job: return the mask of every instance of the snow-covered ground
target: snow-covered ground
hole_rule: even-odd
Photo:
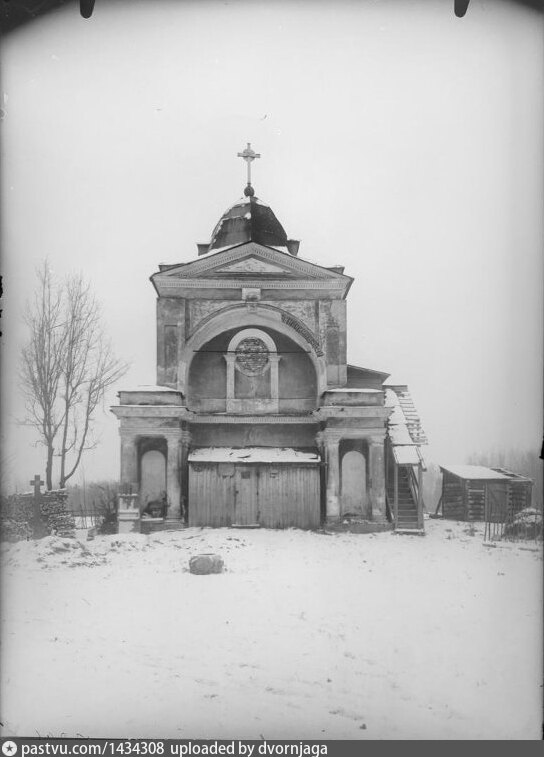
[[[383,739],[438,738],[540,739],[542,705],[542,554],[516,545],[487,548],[482,543],[481,526],[472,537],[465,524],[428,520],[426,536],[325,534],[297,531],[192,529],[173,533],[103,537],[71,547],[54,538],[3,546],[1,718],[5,735],[102,737]],[[186,570],[191,555],[213,551],[225,558],[225,574],[196,577]]]

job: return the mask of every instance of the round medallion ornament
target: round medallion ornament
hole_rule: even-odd
[[[237,367],[245,374],[249,376],[253,376],[261,374],[267,366],[269,361],[269,351],[263,340],[257,337],[247,337],[240,342],[235,350]]]

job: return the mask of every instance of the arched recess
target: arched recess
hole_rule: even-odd
[[[308,342],[293,328],[282,321],[281,310],[272,308],[254,307],[250,309],[244,303],[239,306],[230,308],[226,311],[219,311],[199,327],[186,343],[181,352],[178,373],[178,390],[186,395],[187,391],[190,365],[195,354],[208,342],[220,334],[231,329],[256,328],[270,329],[283,335],[295,342],[308,356],[315,369],[317,381],[317,396],[321,395],[327,388],[326,365],[324,356],[318,356]]]
[[[166,480],[166,460],[164,452],[159,449],[149,449],[141,454],[140,465],[141,476],[140,493],[140,504],[143,510],[150,501],[160,501],[164,495],[167,487]]]
[[[362,441],[356,440],[344,440],[341,444],[340,450],[341,460],[341,508],[342,514],[352,514],[370,518],[371,512],[368,496],[368,445]]]
[[[235,333],[230,340],[224,358],[227,364],[226,391],[226,412],[279,412],[279,358],[274,340],[269,334],[261,329],[245,328]]]

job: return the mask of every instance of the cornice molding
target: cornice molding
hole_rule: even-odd
[[[144,419],[157,418],[162,420],[167,419],[172,419],[177,420],[183,417],[186,410],[186,406],[146,405],[119,405],[110,407],[110,411],[119,419],[135,419],[140,418]]]
[[[157,437],[166,439],[168,441],[176,441],[181,440],[181,429],[164,428],[143,424],[136,425],[130,424],[124,424],[120,432],[120,436],[122,444],[128,443],[132,443],[140,437]]]
[[[320,406],[317,412],[320,420],[339,419],[343,419],[350,418],[354,419],[377,418],[381,419],[385,422],[389,414],[389,408],[377,405],[356,406],[342,405],[335,405],[331,406]]]
[[[271,305],[267,303],[255,303],[251,305],[253,313],[268,313],[272,314],[286,325],[295,330],[311,346],[318,357],[322,357],[324,354],[320,340],[316,333],[309,328],[303,321],[292,313],[278,306]],[[220,307],[202,318],[190,332],[189,339],[202,328],[215,319],[224,317],[225,313],[237,310],[246,312],[248,307],[246,303],[241,303],[237,302],[224,307]]]
[[[332,280],[340,280],[345,285],[346,281],[351,280],[348,276],[331,271],[315,263],[294,257],[286,253],[253,242],[249,242],[239,246],[215,253],[205,258],[192,261],[182,266],[178,270],[174,269],[167,272],[161,272],[154,274],[152,278],[158,281],[167,278],[176,278],[185,279],[209,271],[213,276],[213,270],[250,256],[254,256],[278,265],[287,271],[305,275],[313,279]]]
[[[357,429],[349,428],[326,428],[316,436],[317,443],[327,445],[334,444],[338,444],[343,440],[353,440],[366,441],[372,446],[380,446],[384,444],[385,438],[385,431],[383,436],[376,434],[375,429],[368,429],[373,433],[368,433],[363,429]]]
[[[319,422],[315,416],[263,415],[244,415],[244,416],[232,414],[218,415],[194,415],[186,419],[190,425],[207,424],[249,424],[253,425],[260,424],[283,424],[298,425],[302,424],[311,425],[317,425]]]
[[[155,281],[158,289],[166,289],[170,290],[183,289],[239,289],[243,288],[317,290],[344,290],[347,282],[340,280],[325,280],[297,279],[292,281],[267,279],[244,280],[230,279],[204,279],[158,278]]]

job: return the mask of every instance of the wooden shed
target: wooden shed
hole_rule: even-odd
[[[531,506],[533,481],[528,478],[501,468],[490,468],[474,465],[456,465],[452,466],[440,466],[443,475],[442,492],[437,511],[442,508],[443,518],[465,521],[482,521],[486,519],[486,511],[489,519],[504,521],[521,510]]]
[[[321,519],[320,484],[320,455],[316,452],[285,448],[196,448],[189,454],[189,525],[218,527],[227,526],[282,528],[296,527],[309,529],[319,527]]]

